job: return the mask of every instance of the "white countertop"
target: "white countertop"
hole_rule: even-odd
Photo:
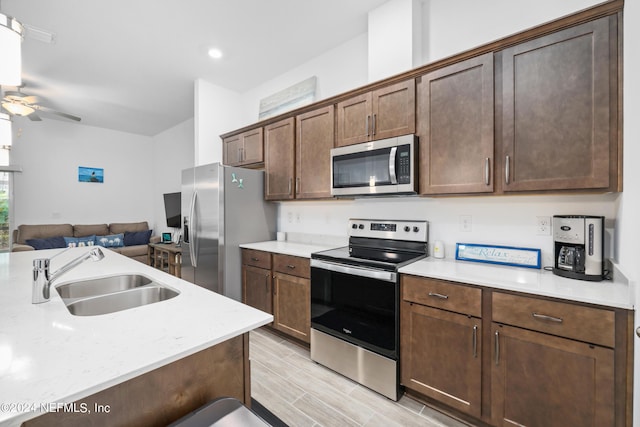
[[[325,245],[301,243],[285,241],[265,241],[262,242],[242,244],[238,245],[242,248],[251,249],[288,255],[310,258],[312,253],[315,252],[332,249],[338,247],[335,245]]]
[[[61,250],[31,251],[0,255],[0,426],[18,426],[25,420],[41,415],[41,411],[31,412],[29,408],[56,403],[69,403],[125,381],[271,322],[272,316],[123,256],[105,249],[105,258],[98,262],[87,261],[58,278],[52,287],[73,280],[131,273],[142,274],[181,292],[176,298],[110,314],[83,317],[71,315],[56,291],[52,288],[50,301],[40,304],[31,304],[32,259],[40,257],[50,257]],[[51,260],[52,271],[85,252],[88,248],[74,248]]]
[[[635,296],[633,287],[617,270],[613,281],[590,282],[560,277],[549,271],[518,267],[504,266],[429,257],[398,269],[400,273],[445,280],[537,295],[624,309],[634,309]],[[239,247],[308,258],[314,252],[331,249],[337,247],[315,244],[310,244],[285,241],[267,241],[254,243],[241,244]]]
[[[625,309],[634,309],[634,288],[623,279],[616,279],[612,281],[591,282],[566,278],[555,275],[549,271],[534,269],[494,265],[447,259],[437,259],[430,257],[410,264],[400,269],[400,273],[445,280],[531,294]]]

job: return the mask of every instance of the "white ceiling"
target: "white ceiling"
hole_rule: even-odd
[[[55,43],[49,44],[34,40],[27,32],[23,44],[23,93],[41,96],[43,105],[81,117],[83,124],[152,136],[194,116],[194,81],[199,78],[241,93],[262,83],[366,31],[368,12],[388,0],[183,0],[170,2],[166,0],[1,0],[0,11],[17,19],[24,24],[55,34]],[[207,49],[213,46],[221,48],[226,55],[217,62],[207,57]],[[56,117],[42,115],[45,120]]]

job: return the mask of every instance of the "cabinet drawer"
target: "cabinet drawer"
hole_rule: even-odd
[[[249,265],[261,268],[271,270],[271,253],[267,252],[250,249],[242,249],[242,263],[245,265]]]
[[[495,292],[492,297],[492,321],[500,323],[508,324],[555,335],[614,348],[615,342],[615,312],[608,310],[581,306],[569,303],[550,301],[536,298],[513,295]]]
[[[402,298],[407,301],[469,315],[477,317],[481,317],[481,308],[482,290],[480,289],[438,280],[402,275]]]
[[[278,254],[273,254],[274,272],[279,272],[290,275],[306,278],[310,278],[310,263],[309,259],[294,256]]]

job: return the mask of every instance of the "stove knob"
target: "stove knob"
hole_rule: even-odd
[[[415,233],[419,232],[419,227],[415,226],[414,225],[413,230]]]
[[[355,224],[352,224],[352,229],[357,229],[358,228],[357,224],[353,223]]]
[[[364,225],[362,224],[361,224],[357,227],[362,230],[363,228],[364,230]]]
[[[404,229],[405,232],[409,232],[410,231],[410,227],[409,226],[405,226]]]

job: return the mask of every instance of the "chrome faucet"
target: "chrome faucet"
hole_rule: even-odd
[[[50,287],[52,282],[62,275],[80,264],[86,260],[91,259],[98,262],[104,258],[104,254],[100,248],[97,247],[92,249],[88,252],[74,259],[54,272],[50,274],[50,259],[46,258],[34,259],[33,264],[32,302],[34,304],[46,302],[50,299]]]

